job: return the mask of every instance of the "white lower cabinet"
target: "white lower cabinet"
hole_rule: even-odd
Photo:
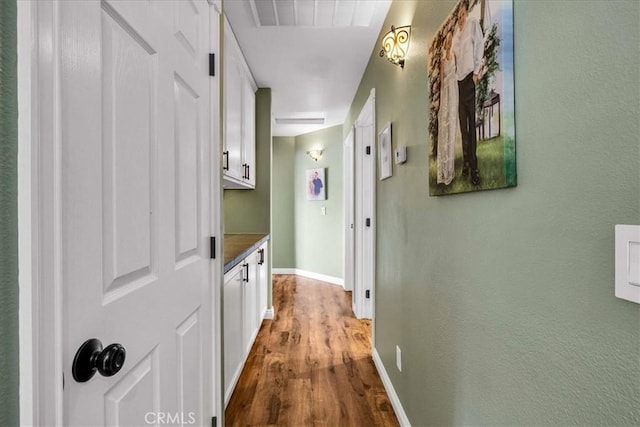
[[[256,312],[259,313],[260,323],[267,311],[267,293],[270,286],[270,278],[268,274],[268,242],[263,244],[257,252],[256,272],[258,287],[257,307]]]
[[[224,367],[225,389],[225,405],[230,396],[234,384],[239,374],[239,370],[242,366],[245,354],[243,343],[242,326],[243,321],[242,304],[243,281],[244,269],[241,263],[226,273],[224,279],[224,308]]]
[[[243,346],[244,352],[247,356],[254,341],[258,326],[257,323],[258,314],[256,311],[256,305],[258,289],[258,285],[255,266],[255,252],[245,260],[244,268],[246,269],[243,285],[243,305],[242,309],[243,317]]]
[[[263,320],[267,303],[267,289],[269,277],[267,277],[268,243],[264,243],[260,248],[253,252],[228,272],[224,275],[224,292],[223,296],[224,304],[224,367],[225,389],[225,406],[230,398]]]

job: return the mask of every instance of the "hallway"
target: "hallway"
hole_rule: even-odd
[[[324,425],[331,426],[396,426],[398,422],[371,357],[371,321],[354,319],[348,294],[340,287],[315,280],[292,275],[273,275],[273,289],[274,319],[264,321],[227,408],[226,425],[275,425],[298,426]]]

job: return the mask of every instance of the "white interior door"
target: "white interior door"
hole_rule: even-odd
[[[371,94],[364,106],[356,122],[355,131],[355,262],[354,301],[355,315],[359,318],[373,318],[373,307],[375,284],[375,92],[372,88]]]
[[[345,241],[344,246],[345,250],[344,267],[344,289],[350,291],[354,291],[355,263],[355,222],[354,199],[354,181],[355,183],[354,170],[355,166],[354,161],[354,129],[353,127],[344,141],[343,151],[344,189],[344,231]]]
[[[57,127],[60,132],[59,162],[60,206],[60,266],[63,290],[63,346],[62,359],[64,375],[63,409],[65,425],[126,425],[171,424],[209,424],[213,409],[212,281],[208,241],[211,230],[211,190],[210,109],[208,68],[209,30],[209,6],[205,0],[99,1],[86,0],[57,2],[59,25],[59,58]],[[89,338],[97,338],[105,346],[119,342],[127,351],[122,369],[113,376],[96,375],[85,383],[74,380],[72,363],[79,347]]]

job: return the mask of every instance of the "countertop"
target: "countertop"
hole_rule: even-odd
[[[270,238],[269,234],[259,233],[261,234],[224,234],[224,272],[226,273],[234,267]]]

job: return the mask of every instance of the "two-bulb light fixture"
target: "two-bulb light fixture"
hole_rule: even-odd
[[[322,156],[323,150],[321,149],[315,149],[317,150],[312,150],[307,152],[307,156],[308,154],[313,160],[317,162],[320,158]]]
[[[380,52],[380,57],[386,56],[389,61],[394,64],[404,68],[405,59],[409,49],[411,26],[405,26],[397,28],[392,25],[391,30],[382,37],[382,49]]]

